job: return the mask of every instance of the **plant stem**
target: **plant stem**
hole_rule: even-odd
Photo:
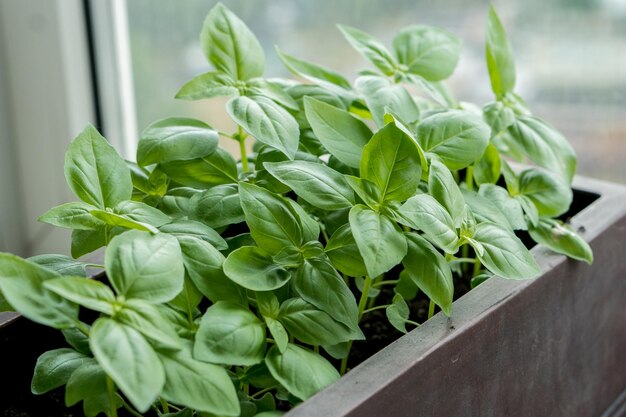
[[[366,304],[368,299],[369,292],[372,284],[372,280],[369,276],[365,276],[365,282],[364,280],[363,290],[359,301],[358,308],[358,321],[360,321],[364,313]],[[347,367],[347,363],[352,345],[352,340],[348,342],[348,353],[345,358],[342,359],[340,367],[340,374],[342,375],[346,373]]]
[[[346,373],[347,367],[348,358],[349,358],[352,345],[353,341],[351,339],[348,343],[348,352],[346,356],[346,357],[341,360],[340,369],[340,375],[344,375]]]
[[[472,166],[468,166],[466,170],[466,182],[468,190],[473,190],[474,186],[473,173],[474,167]]]
[[[245,173],[249,171],[249,168],[245,144],[246,135],[244,134],[243,130],[239,125],[238,128],[238,140],[240,148],[242,167],[243,172]]]
[[[250,398],[257,398],[263,394],[272,390],[279,387],[279,385],[274,385],[276,386],[269,387],[261,390],[248,397]]]
[[[386,304],[388,305],[381,305],[369,308],[363,311],[363,314],[367,314],[367,313],[382,309],[386,308],[390,306],[390,304]]]
[[[435,308],[435,304],[431,298],[429,305],[428,315],[428,319],[432,318],[432,317],[434,314]]]
[[[166,414],[170,412],[169,408],[169,404],[162,398],[159,399],[159,400],[162,407],[164,413],[166,413]]]
[[[110,409],[109,413],[109,417],[117,417],[117,402],[115,398],[115,386],[113,381],[107,374],[106,377],[106,382],[108,394],[109,404]]]
[[[135,410],[121,397],[118,397],[121,399],[123,407],[132,415],[136,417],[143,417],[142,415]]]
[[[473,273],[472,277],[474,277],[478,275],[480,273],[482,265],[479,258],[477,256],[474,261]]]
[[[381,287],[385,285],[391,285],[396,284],[400,281],[398,280],[383,280],[385,281],[380,281],[373,284],[372,287],[375,288]]]

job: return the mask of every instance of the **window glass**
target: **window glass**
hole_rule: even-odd
[[[516,91],[524,97],[535,114],[547,120],[567,136],[578,153],[580,173],[626,183],[626,171],[623,160],[626,155],[626,3],[622,0],[526,0],[514,2],[497,2],[496,6],[510,36],[515,51],[518,74]],[[484,104],[492,99],[484,59],[484,30],[489,1],[462,0],[437,1],[432,0],[230,0],[225,4],[248,24],[265,48],[268,76],[289,76],[272,49],[274,45],[296,56],[309,59],[344,73],[353,79],[358,69],[367,67],[367,63],[348,45],[334,25],[340,23],[362,28],[388,44],[398,29],[411,24],[428,24],[444,27],[463,38],[464,48],[459,66],[448,83],[460,100]],[[194,76],[210,69],[200,49],[198,35],[205,15],[215,2],[204,0],[173,1],[169,0],[127,0],[139,128],[159,118],[175,115],[185,115],[200,118],[222,129],[229,128],[223,107],[224,101],[206,100],[195,102],[176,101],[173,97],[180,86]]]

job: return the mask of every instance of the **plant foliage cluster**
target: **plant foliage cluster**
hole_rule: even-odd
[[[69,346],[44,353],[38,360],[32,383],[32,393],[41,394],[64,385],[67,406],[82,402],[85,415],[114,417],[122,406],[134,415],[152,411],[164,416],[278,416],[277,404],[298,404],[344,374],[353,341],[365,338],[358,324],[368,311],[385,308],[390,324],[402,331],[417,324],[409,320],[409,302],[420,291],[445,313],[452,314],[453,274],[479,283],[492,273],[511,280],[537,277],[540,267],[514,232],[527,230],[535,241],[572,258],[592,262],[588,245],[557,218],[569,209],[576,161],[572,148],[557,131],[531,113],[515,91],[515,68],[510,44],[493,8],[489,12],[486,45],[487,64],[495,100],[481,108],[457,101],[442,83],[456,68],[462,42],[446,30],[418,25],[401,29],[389,48],[359,29],[339,27],[348,42],[372,63],[352,84],[342,75],[279,50],[281,60],[302,82],[264,77],[264,51],[246,25],[220,3],[209,12],[201,33],[201,47],[214,70],[198,76],[183,86],[176,97],[189,100],[228,96],[226,111],[238,127],[235,133],[219,132],[200,120],[176,117],[155,122],[141,134],[135,164],[124,160],[91,125],[70,144],[64,166],[68,184],[80,201],[57,206],[40,217],[43,222],[72,230],[71,257],[44,255],[26,259],[0,253],[0,307],[18,311],[33,321],[62,330]],[[85,277],[86,264],[74,259],[106,246],[103,266],[107,283]],[[239,142],[243,154],[239,162],[218,146],[219,135]],[[520,173],[509,166],[510,159],[534,163]],[[383,286],[396,293],[392,300],[378,300]],[[96,312],[94,321],[83,320],[79,308]],[[247,155],[245,143],[255,138],[254,153]]]

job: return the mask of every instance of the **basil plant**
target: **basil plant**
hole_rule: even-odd
[[[87,126],[70,145],[65,160],[66,180],[79,201],[63,204],[40,216],[40,221],[72,230],[71,256],[44,255],[26,259],[0,253],[0,307],[62,331],[69,346],[43,353],[36,364],[31,391],[38,395],[63,386],[68,407],[82,402],[85,415],[115,417],[122,407],[131,415],[275,417],[332,383],[346,372],[353,341],[365,339],[359,322],[373,310],[385,308],[390,325],[403,332],[415,326],[409,305],[419,291],[430,299],[429,318],[437,308],[452,315],[453,277],[475,285],[492,274],[512,280],[536,278],[541,269],[516,232],[527,232],[534,241],[577,260],[592,262],[590,247],[558,217],[567,211],[572,200],[571,184],[576,164],[575,152],[560,133],[532,114],[515,89],[516,72],[510,44],[493,7],[487,17],[486,60],[495,99],[481,108],[457,100],[444,84],[457,65],[462,42],[446,29],[417,25],[401,29],[389,48],[360,29],[340,26],[344,38],[373,65],[362,71],[353,83],[336,72],[277,49],[280,59],[299,81],[264,77],[264,51],[247,26],[220,3],[209,12],[201,32],[201,46],[213,70],[195,77],[181,88],[176,97],[190,101],[227,96],[226,112],[236,124],[236,132],[219,132],[201,120],[174,116],[154,123],[142,131],[135,162],[124,161],[92,125]],[[239,162],[217,144],[220,137],[240,143],[241,155]],[[102,265],[74,260],[105,246]],[[103,269],[101,279],[86,279],[86,266]],[[511,160],[525,161],[527,169],[511,168]],[[246,153],[246,144],[254,140],[253,153]]]

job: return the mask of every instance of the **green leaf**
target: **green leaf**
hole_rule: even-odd
[[[66,203],[51,209],[39,217],[38,221],[60,227],[83,230],[94,230],[104,225],[104,223],[91,215],[90,212],[97,208],[90,204],[79,202],[73,202],[71,203]]]
[[[139,299],[132,299],[125,301],[121,309],[115,313],[115,320],[123,324],[131,327],[138,331],[146,338],[150,339],[158,345],[162,345],[168,348],[179,349],[183,347],[182,341],[178,336],[174,327],[156,306]]]
[[[94,324],[90,333],[90,346],[95,358],[105,371],[113,380],[136,409],[141,412],[146,412],[161,392],[165,382],[165,376],[163,366],[154,350],[139,332],[131,327],[106,318],[99,318]]]
[[[515,124],[508,129],[513,138],[521,144],[521,150],[529,159],[545,169],[558,174],[569,183],[571,184],[576,168],[576,158],[574,150],[564,137],[556,130],[539,119],[532,117],[523,116],[518,118]]]
[[[301,248],[303,252],[307,252],[307,248],[315,251],[314,245],[316,245],[320,234],[320,225],[300,204],[288,198],[287,201],[296,213],[302,226],[303,232],[303,241],[306,242]],[[321,243],[320,248],[321,250]]]
[[[368,180],[347,175],[345,177],[348,183],[365,204],[374,210],[380,209],[380,204],[379,202],[383,200],[382,191],[376,184]]]
[[[269,146],[282,152],[290,158],[288,159],[293,159],[297,150],[299,141],[299,126],[293,117],[283,108],[269,99],[261,96],[248,97],[244,96],[239,96],[229,100],[226,106],[227,111],[231,118],[259,141]]]
[[[284,107],[290,110],[298,111],[299,109],[298,103],[286,92],[284,87],[279,83],[260,78],[254,79],[247,82],[246,95],[251,97],[260,96],[267,98]]]
[[[487,25],[486,50],[486,59],[493,92],[499,97],[504,95],[505,93],[513,91],[516,79],[515,68],[515,64],[512,49],[503,26],[492,4],[490,7]]]
[[[184,186],[199,188],[207,188],[222,184],[230,184],[238,182],[238,175],[236,161],[226,150],[219,148],[209,156],[203,158],[186,161],[176,161],[160,164],[159,166],[162,171],[174,181]]]
[[[188,274],[186,274],[182,291],[173,299],[166,304],[184,315],[188,321],[190,317],[194,317],[199,314],[198,306],[199,306],[204,297],[193,281],[190,279]],[[158,310],[167,317],[164,312],[164,309]],[[178,323],[174,320],[174,328]],[[188,327],[189,323],[188,323],[183,327]]]
[[[299,267],[295,274],[294,283],[296,292],[306,301],[312,304],[319,309],[329,314],[336,320],[352,329],[358,328],[358,308],[353,294],[348,287],[345,282],[328,261],[312,259],[308,259]]]
[[[541,272],[533,256],[518,238],[508,230],[494,224],[488,223],[479,223],[472,239],[482,245],[484,252],[478,251],[478,256],[483,265],[496,274],[503,278],[512,279],[527,279],[536,277]],[[475,243],[470,240],[470,244],[475,247]]]
[[[422,149],[427,152],[436,154],[449,169],[456,170],[465,168],[481,158],[489,142],[490,130],[480,117],[468,111],[455,110],[437,113],[426,118],[417,127],[417,139]]]
[[[519,190],[520,194],[530,199],[537,209],[539,215],[550,217],[556,217],[566,212],[569,208],[573,198],[573,194],[569,184],[560,178],[543,171],[531,168],[522,172],[519,177]]]
[[[159,210],[144,203],[136,201],[129,201],[120,202],[114,209],[115,212],[131,220],[156,227],[160,227],[172,221],[172,219]]]
[[[160,231],[174,236],[181,241],[181,238],[190,238],[202,240],[210,244],[219,250],[224,250],[228,248],[226,241],[214,230],[210,227],[202,223],[191,220],[179,220],[160,227]]]
[[[139,166],[135,163],[127,160],[126,162],[131,172],[131,177],[134,188],[148,196],[163,197],[167,191],[169,180],[166,174],[156,167],[154,167],[151,171],[145,168]]]
[[[218,72],[224,73],[237,80],[246,80],[264,75],[265,57],[261,46],[252,32],[239,18],[222,4],[218,3],[211,9],[204,22],[200,38],[203,51],[208,59]]]
[[[73,230],[71,237],[71,253],[72,257],[77,258],[92,252],[101,247],[106,245],[104,228],[100,228],[97,230]]]
[[[107,314],[112,315],[114,311],[114,305],[116,301],[115,296],[109,287],[102,283],[88,278],[80,277],[71,277],[67,276],[47,280],[44,283],[44,287],[49,290],[68,300],[93,310]]]
[[[324,210],[335,210],[350,207],[354,204],[354,194],[343,175],[323,164],[303,161],[288,161],[276,163],[264,163],[264,168],[280,181],[292,189],[297,195],[305,200],[310,204]]]
[[[447,316],[451,316],[454,287],[451,270],[445,258],[427,241],[419,235],[414,233],[407,234],[408,246],[407,256],[403,260],[403,264],[410,280],[416,285],[436,304],[442,309]]]
[[[490,143],[485,150],[481,158],[474,164],[474,181],[479,185],[487,183],[494,184],[497,182],[500,177],[501,167],[501,160],[500,155],[496,147]]]
[[[439,28],[420,25],[414,25],[402,29],[394,38],[392,42],[393,50],[399,63],[404,65],[409,73],[416,74],[430,81],[440,81],[451,76],[458,62],[462,43],[459,38],[447,31]]]
[[[271,256],[267,254],[264,250],[257,247],[249,246],[245,246],[231,252],[224,262],[224,273],[233,281],[245,288],[256,291],[268,291],[282,287],[291,278],[291,274],[284,268],[280,265],[275,263]]]
[[[360,253],[357,245],[350,228],[350,224],[345,224],[334,232],[327,244],[325,250],[334,267],[347,276],[356,277],[364,276],[368,275],[363,258]]]
[[[59,277],[57,273],[11,254],[0,253],[0,291],[8,303],[17,311],[29,319],[38,323],[55,328],[60,329],[75,327],[78,317],[78,306],[61,297],[44,287],[44,282]]]
[[[397,65],[394,59],[387,49],[379,42],[368,34],[358,29],[346,26],[339,25],[338,27],[344,36],[355,49],[386,75],[392,75],[395,73]]]
[[[47,254],[39,255],[28,258],[29,261],[35,263],[60,275],[79,276],[86,277],[86,269],[87,264],[73,259],[65,255]]]
[[[65,405],[69,407],[83,400],[83,412],[88,417],[94,417],[101,413],[108,413],[111,409],[107,389],[106,374],[100,365],[94,360],[90,358],[72,373],[67,383],[65,391]],[[122,404],[120,400],[116,397],[116,408],[120,408]]]
[[[284,325],[288,332],[302,342],[313,345],[333,345],[350,340],[363,340],[365,337],[358,327],[351,328],[334,320],[331,315],[318,309],[313,305],[299,298],[291,298],[282,303],[278,320]]]
[[[239,192],[241,203],[250,232],[255,241],[269,253],[277,253],[285,247],[300,247],[303,242],[303,231],[297,214],[284,198],[257,186],[245,183],[240,183]]]
[[[400,216],[397,220],[401,223],[414,229],[421,230],[425,233],[429,240],[448,253],[452,254],[456,253],[458,245],[458,238],[454,221],[450,215],[442,205],[434,198],[427,194],[419,194],[409,199],[400,207],[399,212]]]
[[[307,119],[316,136],[328,151],[340,161],[349,166],[355,168],[359,167],[362,152],[363,148],[371,138],[372,133],[365,123],[343,110],[311,97],[304,97],[304,106]]]
[[[194,357],[200,360],[219,364],[248,366],[253,365],[262,361],[266,345],[265,325],[251,312],[246,308],[234,303],[220,301],[208,308],[201,321],[195,340],[193,353]]]
[[[190,201],[194,218],[213,228],[218,228],[245,221],[244,213],[240,202],[238,186],[229,184],[227,185],[218,185],[208,190],[194,195]]]
[[[479,195],[482,196],[492,202],[505,216],[508,224],[512,230],[527,230],[527,225],[524,216],[520,200],[516,198],[512,198],[507,190],[499,186],[491,184],[482,184],[479,189]]]
[[[495,101],[484,106],[483,111],[483,115],[484,119],[491,128],[491,136],[494,137],[499,135],[511,126],[515,121],[515,111],[501,101]]]
[[[513,229],[510,225],[508,215],[503,213],[494,202],[478,194],[474,191],[470,191],[466,189],[462,189],[462,191],[466,204],[470,207],[471,211],[478,221],[483,222],[488,222],[500,225],[508,228],[512,231]]]
[[[332,383],[337,380],[340,376],[336,369],[325,359],[321,356],[304,348],[289,343],[284,353],[281,354],[277,347],[273,346],[268,352],[266,359],[267,365],[272,375],[291,393],[300,399],[305,400]]]
[[[188,275],[201,293],[214,302],[219,300],[237,302],[245,305],[247,301],[245,290],[227,277],[222,268],[225,258],[217,249],[207,242],[190,236],[179,236],[178,238],[183,258],[183,262]]]
[[[421,162],[419,152],[411,138],[394,124],[390,123],[378,131],[364,148],[360,166],[361,177],[374,183],[381,191],[381,204],[385,201],[404,201],[415,194],[421,177]]]
[[[111,240],[105,255],[105,263],[110,282],[118,294],[130,298],[139,298],[154,303],[162,303],[172,299],[183,289],[184,275],[184,268],[180,248],[176,238],[162,233],[151,235],[136,231],[131,231],[115,237]]]
[[[159,352],[159,357],[163,364],[166,378],[166,382],[161,397],[176,404],[181,404],[203,412],[208,412],[223,416],[239,416],[239,402],[236,391],[225,369],[219,366],[201,362],[192,358],[190,354],[184,351],[176,352]]]
[[[132,183],[130,175],[130,171],[125,162],[92,125],[89,124],[70,144],[65,156],[65,176],[69,186],[78,197],[85,202],[100,208],[112,207],[121,201],[132,199]]]
[[[284,352],[289,342],[289,335],[283,326],[280,321],[269,317],[264,317],[265,321],[270,332],[274,340],[276,345],[279,349],[281,353]]]
[[[137,151],[137,161],[140,166],[145,166],[158,163],[181,160],[188,160],[205,157],[216,150],[218,142],[218,133],[204,122],[195,119],[178,117],[171,117],[152,123],[141,134]]]
[[[103,222],[110,227],[120,227],[128,229],[132,229],[145,232],[158,233],[158,229],[150,224],[139,222],[131,219],[124,215],[118,214],[108,211],[96,209],[91,211],[90,214],[95,218]]]
[[[351,89],[351,85],[347,79],[341,75],[331,70],[329,70],[316,64],[300,59],[288,54],[276,47],[276,51],[283,64],[293,73],[307,80],[340,94],[344,94]]]
[[[588,243],[579,235],[568,226],[557,220],[542,218],[536,227],[529,226],[529,231],[531,236],[537,243],[541,244],[558,253],[564,254],[571,258],[592,264],[593,260],[593,253]]]
[[[393,298],[392,302],[393,303],[386,308],[386,314],[387,318],[394,328],[403,333],[407,333],[406,326],[407,321],[409,317],[409,308],[404,299],[400,294],[396,294]]]
[[[385,126],[384,115],[391,112],[408,123],[412,123],[420,119],[420,111],[409,93],[403,86],[396,84],[385,78],[376,76],[361,76],[355,82],[356,88],[364,97],[372,117],[379,128]]]
[[[62,348],[44,352],[37,360],[31,385],[31,392],[38,395],[43,394],[66,384],[74,371],[89,360],[87,356],[68,348]]]
[[[399,264],[406,254],[407,246],[406,240],[395,224],[387,217],[362,205],[355,205],[350,212],[349,219],[351,230],[366,267],[369,277],[376,277],[388,271],[396,265]]]
[[[223,96],[231,96],[237,94],[238,90],[233,79],[226,74],[219,72],[215,72],[211,71],[195,77],[190,81],[184,84],[182,88],[178,92],[175,97],[176,99],[195,100]]]
[[[430,193],[446,210],[450,215],[456,225],[458,225],[463,215],[465,203],[463,196],[451,172],[445,165],[435,158],[433,158],[430,163],[428,182],[428,188]]]

